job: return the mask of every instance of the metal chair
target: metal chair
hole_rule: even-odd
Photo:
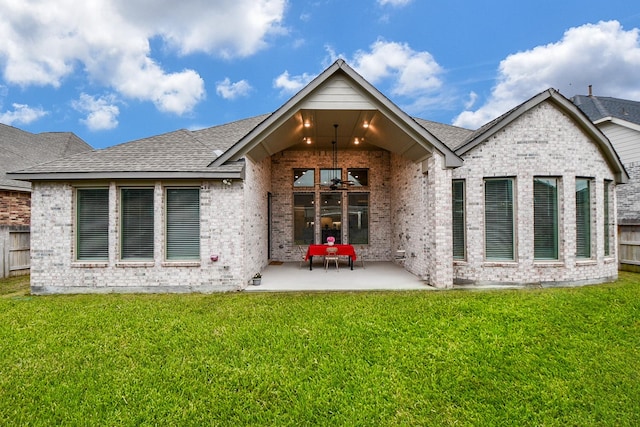
[[[335,262],[337,272],[338,270],[339,272],[339,263],[338,248],[333,246],[328,246],[325,251],[324,261],[325,267],[325,271],[327,271],[328,265],[331,262]]]

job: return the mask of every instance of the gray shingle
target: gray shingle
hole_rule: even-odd
[[[640,102],[616,98],[608,97],[589,96],[581,95],[577,95],[571,98],[571,101],[587,115],[592,122],[607,117],[612,117],[616,118],[640,125]]]
[[[29,190],[32,185],[28,182],[10,179],[6,176],[7,172],[26,168],[63,157],[92,150],[90,146],[71,132],[52,132],[33,134],[8,125],[0,124],[0,188],[22,189]]]

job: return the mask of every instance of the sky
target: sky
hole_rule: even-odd
[[[556,88],[565,96],[586,95],[591,84],[594,94],[640,101],[640,2],[628,0],[518,0],[213,0],[0,0],[0,122],[34,133],[71,131],[96,149],[180,129],[200,129],[275,111],[329,65],[341,58],[402,109],[414,117],[475,129],[547,88]]]

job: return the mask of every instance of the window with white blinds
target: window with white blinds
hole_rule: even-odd
[[[576,181],[576,258],[591,258],[591,224],[590,179],[578,178]]]
[[[109,251],[108,244],[109,202],[109,190],[106,188],[98,188],[84,189],[76,189],[76,259],[80,261],[104,261],[108,260]]]
[[[465,259],[465,180],[453,180],[452,185],[452,192],[453,230],[453,259]]]
[[[611,249],[610,245],[611,235],[610,212],[610,194],[609,190],[611,185],[611,181],[605,179],[604,184],[604,251],[604,255],[607,256],[611,255]]]
[[[166,260],[200,260],[200,193],[198,188],[168,188],[166,191]]]
[[[492,260],[513,261],[515,256],[514,249],[514,217],[513,194],[514,179],[510,178],[485,179],[485,260]]]
[[[556,178],[548,178],[536,177],[534,180],[534,259],[539,260],[558,260],[558,201],[557,194],[558,182]]]
[[[121,260],[153,260],[154,254],[154,188],[123,188],[121,191]]]

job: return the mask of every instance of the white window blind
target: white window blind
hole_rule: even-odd
[[[558,259],[558,212],[557,189],[557,180],[554,178],[534,178],[534,259],[541,260],[554,260]]]
[[[109,200],[109,191],[105,188],[97,188],[93,189],[76,189],[76,196],[77,205],[76,210],[76,259],[84,261],[95,261],[108,260],[109,249],[108,244]]]
[[[166,258],[169,260],[196,260],[200,259],[200,196],[199,189],[195,188],[189,189],[166,189]]]
[[[452,184],[452,197],[453,219],[453,255],[454,259],[465,259],[465,184],[464,180],[454,180]]]
[[[153,259],[154,253],[154,190],[146,188],[123,188],[121,191],[121,258],[124,260],[148,260]]]
[[[489,179],[485,180],[485,258],[488,260],[514,260],[514,222],[513,199],[513,179],[509,178],[503,178],[499,179]]]
[[[591,258],[591,232],[590,179],[576,179],[576,258]]]

